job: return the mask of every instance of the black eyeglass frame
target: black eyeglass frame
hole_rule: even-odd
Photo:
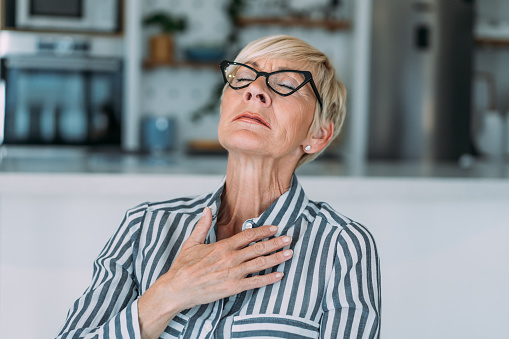
[[[223,60],[220,65],[221,72],[226,85],[226,82],[231,88],[236,90],[248,87],[251,83],[257,80],[260,76],[264,76],[266,80],[266,85],[273,91],[278,94],[282,96],[288,96],[294,93],[305,85],[309,82],[310,83],[314,93],[315,94],[320,105],[320,108],[323,109],[322,101],[315,84],[312,76],[311,72],[307,71],[295,70],[282,70],[269,73],[265,72],[261,72],[248,65],[231,61]],[[288,72],[300,73],[304,76],[304,82],[289,93],[281,93],[274,89],[270,84],[268,79],[270,75]],[[236,87],[230,84],[227,79],[225,73],[226,67],[231,65],[237,65],[249,68],[251,70],[256,74],[256,78],[251,82],[247,84],[242,86]]]

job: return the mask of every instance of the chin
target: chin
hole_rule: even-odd
[[[267,154],[268,152],[267,145],[271,143],[268,143],[266,138],[251,130],[239,130],[232,132],[225,135],[219,134],[219,140],[221,144],[224,148],[230,152],[235,151],[257,154]]]

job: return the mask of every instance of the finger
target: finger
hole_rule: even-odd
[[[259,272],[278,265],[290,259],[293,255],[293,251],[289,249],[281,251],[268,256],[260,256],[245,263],[238,266],[239,274],[243,276],[254,273]]]
[[[275,283],[279,281],[284,277],[284,273],[280,272],[275,272],[270,274],[262,275],[258,275],[251,277],[243,279],[242,284],[242,290],[244,291],[252,289],[259,288]]]
[[[240,262],[248,261],[257,257],[266,255],[274,252],[286,246],[290,245],[291,241],[291,236],[281,236],[270,240],[258,242],[250,246],[248,246],[237,252],[237,256]]]
[[[196,225],[193,231],[187,241],[193,243],[203,244],[204,243],[212,223],[212,214],[210,208],[206,207],[205,206],[202,216]]]
[[[228,241],[234,249],[241,249],[247,246],[251,243],[266,238],[270,237],[277,233],[278,227],[276,226],[267,225],[259,227],[248,229],[241,232],[229,238]]]

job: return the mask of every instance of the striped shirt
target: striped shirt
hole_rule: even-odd
[[[293,238],[289,247],[295,252],[290,260],[256,274],[267,274],[277,270],[285,273],[282,280],[274,284],[248,291],[208,304],[201,305],[183,311],[174,317],[160,338],[380,338],[380,282],[379,259],[373,237],[362,225],[334,211],[327,203],[309,201],[294,174],[289,189],[258,217],[244,221],[242,229],[270,224],[280,227],[275,236],[288,235]],[[198,221],[205,206],[211,207],[213,222],[206,239],[207,244],[216,242],[217,216],[225,180],[215,192],[197,197],[142,204],[128,211],[117,232],[113,235],[95,261],[91,285],[69,310],[66,321],[57,338],[140,338],[137,308],[137,300],[160,276],[167,272]]]

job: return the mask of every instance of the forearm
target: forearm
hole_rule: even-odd
[[[90,308],[87,310],[77,309],[76,316],[70,316],[64,327],[55,339],[67,339],[71,338],[75,339],[118,338],[128,339],[157,338],[169,327],[169,333],[171,338],[178,338],[185,329],[188,319],[186,316],[181,314],[177,316],[179,312],[175,310],[163,315],[155,310],[159,309],[157,306],[152,310],[148,304],[143,305],[142,297],[132,302],[110,319],[104,323],[100,323],[101,316],[88,316],[91,312]],[[143,310],[141,314],[139,310]]]
[[[142,339],[154,339],[159,338],[165,329],[178,312],[174,312],[167,314],[162,315],[159,313],[152,310],[144,309],[139,309],[139,324],[140,334]]]
[[[181,312],[182,308],[178,306],[176,302],[163,297],[161,293],[162,292],[157,283],[147,290],[138,300],[138,316],[140,333],[142,339],[155,339],[160,337],[160,336],[176,315]]]
[[[110,319],[104,323],[99,325],[94,317],[70,317],[64,327],[55,339],[72,338],[81,338],[85,339],[92,338],[117,338],[140,339],[138,320],[137,302],[134,301]]]
[[[57,338],[140,338],[139,330],[137,301],[139,296],[137,284],[133,275],[133,260],[132,247],[133,234],[136,234],[138,226],[137,220],[141,220],[144,210],[143,208],[137,208],[127,212],[125,217],[117,231],[112,236],[103,249],[94,263],[94,270],[91,284],[80,298],[76,300],[70,308],[63,326]]]

